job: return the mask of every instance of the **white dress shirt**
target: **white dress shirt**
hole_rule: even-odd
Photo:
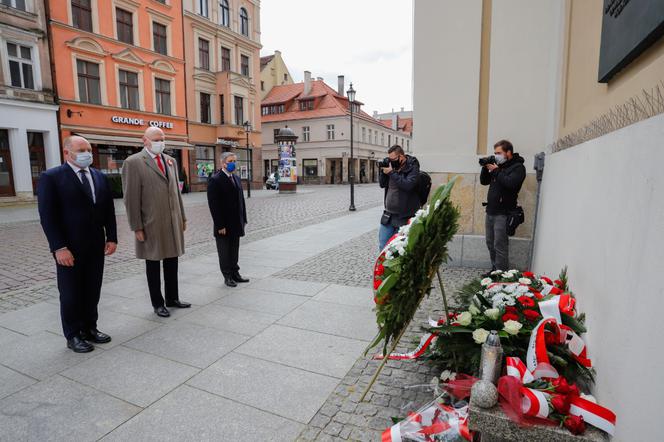
[[[94,181],[90,172],[89,168],[82,168],[68,161],[66,163],[70,166],[81,183],[83,182],[81,177],[80,170],[84,170],[87,174],[88,181],[92,192],[93,202],[96,203],[96,198]]]
[[[165,175],[167,172],[167,168],[163,154],[161,155],[154,154],[150,149],[144,148],[152,158],[159,169],[157,158],[159,155],[160,157],[164,171]]]

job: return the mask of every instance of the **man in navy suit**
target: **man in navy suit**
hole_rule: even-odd
[[[226,286],[236,287],[238,283],[250,282],[240,275],[238,262],[240,237],[244,236],[247,219],[243,190],[240,179],[234,173],[236,166],[236,155],[231,152],[223,152],[222,157],[222,169],[211,177],[208,181],[207,197],[210,210],[213,220],[214,230],[221,271],[224,277]]]
[[[105,176],[97,170],[90,167],[92,163],[92,149],[85,137],[71,136],[64,140],[64,156],[66,161],[63,165],[49,169],[40,176],[38,187],[38,205],[41,223],[56,263],[62,325],[68,348],[78,353],[90,352],[95,349],[89,341],[96,343],[110,342],[111,337],[97,330],[98,306],[103,275],[104,256],[113,254],[117,246],[116,220],[112,194]]]

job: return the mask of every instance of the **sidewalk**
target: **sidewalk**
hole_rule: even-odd
[[[0,441],[93,440],[233,440],[294,440],[339,384],[376,332],[370,289],[277,278],[274,274],[375,229],[381,208],[373,208],[254,242],[240,248],[242,273],[252,279],[251,283],[235,290],[224,287],[215,254],[208,254],[183,262],[180,267],[180,298],[195,304],[190,310],[172,310],[172,318],[162,319],[152,313],[143,274],[104,285],[100,306],[100,329],[113,337],[111,344],[99,345],[94,352],[82,355],[67,350],[61,332],[57,299],[0,315]]]

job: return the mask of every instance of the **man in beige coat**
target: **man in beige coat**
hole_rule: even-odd
[[[178,290],[178,257],[184,254],[184,232],[186,228],[186,219],[178,183],[177,164],[173,158],[162,153],[165,146],[163,130],[150,126],[143,135],[144,150],[125,159],[122,170],[123,193],[129,225],[135,236],[136,258],[146,260],[146,273],[152,305],[156,314],[162,317],[171,316],[166,307],[189,308],[191,304],[179,301]],[[161,292],[160,261],[163,261],[165,297],[165,302]]]

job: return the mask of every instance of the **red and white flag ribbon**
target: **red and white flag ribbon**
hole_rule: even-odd
[[[406,353],[392,353],[387,356],[388,360],[410,360],[419,358],[428,348],[431,344],[435,342],[437,335],[432,333],[427,333],[421,337],[420,343],[413,351]],[[381,354],[376,354],[372,359],[378,360],[382,360],[385,356]]]
[[[615,431],[616,419],[616,415],[610,410],[584,398],[580,397],[574,397],[570,403],[570,415],[583,417],[584,421],[589,424],[604,431],[612,436]]]
[[[536,379],[545,378],[556,378],[559,376],[557,370],[551,364],[547,353],[545,337],[545,327],[549,325],[553,326],[555,335],[560,335],[560,331],[556,319],[549,317],[541,320],[531,333],[526,359],[526,364],[528,369]]]
[[[522,398],[521,406],[524,415],[542,418],[548,418],[549,410],[548,402],[549,394],[536,390],[521,386],[520,390]],[[506,357],[507,375],[514,377],[520,380],[522,384],[528,384],[536,379],[520,358],[514,357]]]

